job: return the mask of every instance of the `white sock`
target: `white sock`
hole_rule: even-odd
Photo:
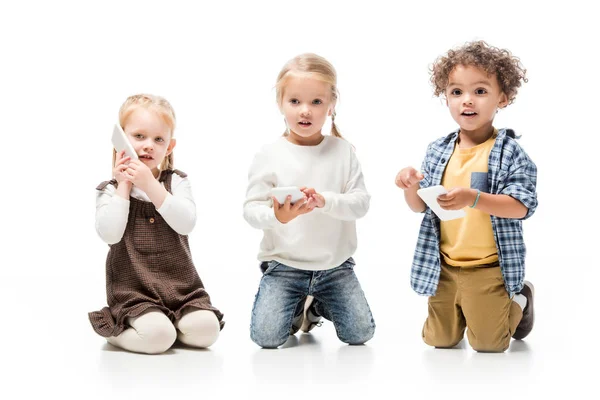
[[[512,300],[516,302],[520,306],[523,311],[526,306],[527,304],[527,297],[521,294],[515,294]]]

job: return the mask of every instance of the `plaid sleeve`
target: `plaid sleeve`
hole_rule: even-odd
[[[512,160],[508,164],[508,170],[505,178],[503,187],[499,194],[508,195],[518,200],[526,206],[528,210],[526,215],[521,219],[526,219],[533,215],[538,205],[536,189],[537,175],[537,167],[524,151],[515,143]]]
[[[423,180],[420,181],[420,188],[426,188],[431,186],[431,163],[430,161],[432,149],[432,144],[429,144],[424,158],[421,167],[421,172],[424,176]]]

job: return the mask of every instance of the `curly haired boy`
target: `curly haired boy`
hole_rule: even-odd
[[[482,41],[475,41],[450,51],[436,60],[431,69],[431,79],[436,97],[442,95],[459,129],[429,144],[420,172],[412,167],[403,168],[397,175],[396,183],[404,192],[405,200],[412,211],[424,213],[412,266],[411,285],[418,294],[429,296],[428,303],[429,312],[422,331],[423,340],[429,345],[442,348],[453,347],[461,341],[467,328],[467,337],[473,349],[484,352],[502,352],[509,348],[510,338],[523,339],[532,331],[534,319],[533,285],[525,279],[525,248],[521,223],[535,212],[537,205],[536,184],[537,168],[518,143],[513,129],[495,129],[492,123],[498,110],[512,103],[522,82],[527,82],[526,73],[519,60],[507,50],[493,47]],[[465,209],[464,218],[441,221],[416,193],[418,189],[442,184],[449,192],[436,198],[442,208],[448,210]]]

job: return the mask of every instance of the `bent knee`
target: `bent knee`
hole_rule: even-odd
[[[422,336],[423,340],[427,345],[438,348],[452,348],[459,344],[463,338],[464,334],[460,336],[456,335],[434,335],[430,333],[423,332]]]
[[[341,341],[350,345],[360,345],[365,343],[370,340],[374,336],[375,328],[375,324],[365,326],[361,329],[353,329],[348,332],[338,332],[338,337]]]
[[[282,345],[286,342],[290,335],[291,321],[282,316],[274,316],[272,315],[265,318],[266,315],[262,314],[253,314],[250,329],[250,334],[252,341],[261,347],[266,348],[276,348]]]
[[[487,352],[500,353],[505,351],[508,349],[510,341],[510,337],[507,339],[495,337],[491,335],[487,336],[483,335],[476,338],[472,337],[469,337],[469,342],[471,346],[475,351],[480,352]]]
[[[269,349],[273,349],[277,348],[285,343],[289,337],[289,333],[284,336],[282,335],[273,335],[266,332],[256,332],[252,331],[251,334],[251,338],[254,343],[263,348]]]
[[[177,335],[175,327],[169,324],[170,325],[158,325],[150,329],[146,329],[143,333],[138,333],[140,337],[145,343],[145,353],[152,354],[156,354],[165,352],[172,346],[176,339]]]
[[[427,338],[423,337],[424,342],[428,345],[433,347],[440,348],[452,348],[458,345],[462,339],[451,339]]]
[[[178,335],[179,339],[184,343],[191,346],[204,348],[208,347],[215,343],[219,336],[220,332],[220,323],[214,312],[206,310],[198,310],[188,314],[178,322],[177,326],[180,332]]]

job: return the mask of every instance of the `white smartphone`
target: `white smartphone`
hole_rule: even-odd
[[[276,187],[271,190],[271,195],[275,197],[280,204],[285,203],[286,197],[291,194],[291,204],[295,203],[295,202],[304,198],[304,193],[297,187]]]
[[[138,157],[133,147],[129,141],[120,125],[121,124],[116,123],[114,127],[112,137],[112,143],[117,152],[118,153],[125,150],[125,155],[130,157],[133,160],[138,160]]]
[[[417,190],[417,193],[423,200],[427,205],[442,221],[446,221],[461,218],[467,215],[463,209],[457,210],[443,210],[437,201],[437,197],[443,194],[447,193],[447,191],[444,187],[440,185],[434,186]]]

